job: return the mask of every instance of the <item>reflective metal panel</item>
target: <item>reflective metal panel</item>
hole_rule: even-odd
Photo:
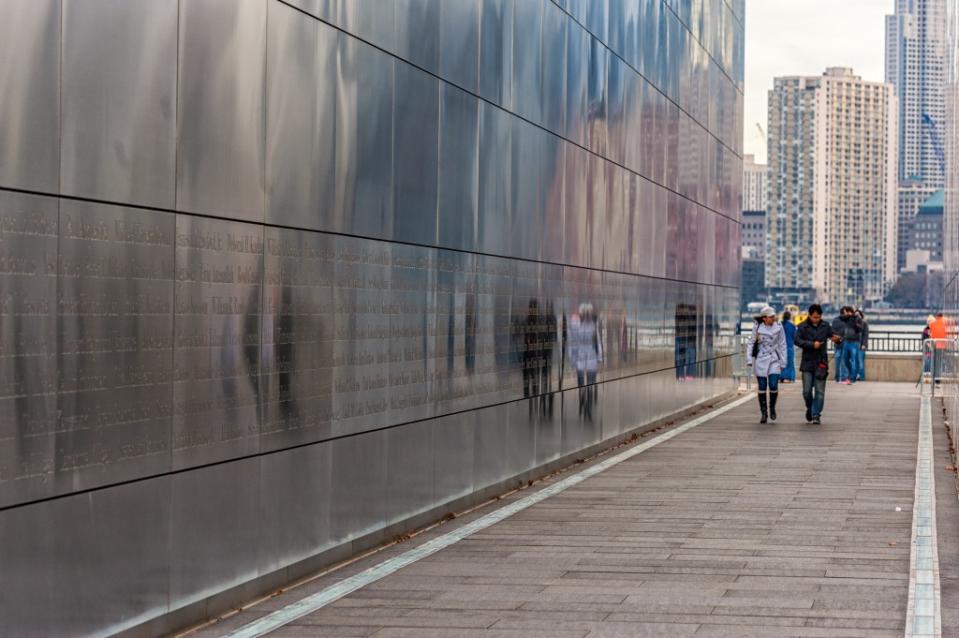
[[[335,440],[332,444],[332,485],[330,506],[331,538],[335,543],[340,543],[379,529],[386,523],[387,497],[389,490],[387,482],[388,461],[387,432],[379,431]]]
[[[512,199],[510,210],[517,214],[510,224],[509,242],[506,254],[515,257],[533,259],[537,258],[541,239],[543,235],[545,216],[543,178],[544,164],[548,161],[545,151],[545,134],[541,129],[517,119],[514,123],[512,138],[512,166],[511,191]]]
[[[170,555],[169,595],[172,607],[182,606],[251,579],[257,575],[258,553],[249,549],[259,545],[259,530],[258,491],[260,483],[260,459],[254,458],[175,474],[170,477],[169,513],[168,517],[170,528],[168,544]]]
[[[542,44],[544,3],[538,0],[530,2],[521,0],[514,3],[513,8],[512,82],[513,90],[513,110],[519,115],[535,123],[540,123],[543,115],[543,74]]]
[[[433,440],[434,458],[433,462],[434,494],[433,498],[435,503],[443,503],[468,495],[476,489],[474,482],[475,462],[476,414],[470,413],[438,419],[433,422]]]
[[[335,17],[337,0],[286,0],[287,3],[299,8],[324,21],[332,22]]]
[[[62,200],[59,225],[58,366],[59,375],[57,408],[60,421],[56,436],[55,490],[63,492],[157,474],[170,469],[171,450],[174,239],[174,214],[148,211]]]
[[[56,398],[57,384],[56,351],[58,199],[0,191],[0,308],[0,477],[0,504],[8,505],[49,495],[52,491],[55,468],[55,439],[59,423]]]
[[[7,0],[0,9],[0,118],[0,186],[36,190],[56,193],[59,189],[60,127],[59,123],[61,4],[60,0]]]
[[[63,4],[61,187],[65,194],[169,208],[174,206],[177,52],[177,19],[178,3],[174,0],[66,0]]]
[[[386,432],[388,456],[387,460],[386,505],[386,522],[391,523],[426,510],[435,502],[434,493],[434,463],[435,453],[433,441],[434,422],[428,421],[409,424],[400,429],[391,429]]]
[[[260,0],[182,0],[179,13],[177,194],[176,203],[178,209],[259,221],[264,218],[265,60],[267,3]]]
[[[340,34],[337,55],[337,83],[334,230],[368,236],[390,238],[393,230],[393,136],[394,62],[392,58],[346,35]]]
[[[475,93],[479,87],[480,55],[480,18],[484,0],[443,0],[439,2],[440,16],[439,49],[440,77],[465,89]]]
[[[588,138],[588,103],[587,96],[589,67],[588,63],[589,59],[588,55],[590,39],[588,32],[575,26],[569,26],[567,30],[566,85],[566,107],[565,111],[566,125],[566,138],[580,146],[586,146]]]
[[[260,442],[261,449],[270,450],[322,440],[330,436],[333,413],[334,317],[335,242],[333,236],[269,228],[265,232],[264,250],[265,254],[259,389],[263,409]]]
[[[178,215],[176,223],[176,242],[174,307],[175,311],[173,413],[173,467],[178,468],[258,452],[261,414],[260,349],[262,310],[263,226]]]
[[[512,118],[505,112],[484,102],[480,107],[478,247],[481,252],[502,254],[506,252],[509,239],[512,200],[512,145],[513,125]]]
[[[440,22],[441,4],[449,0],[393,0],[392,4],[396,31],[394,52],[401,58],[433,73],[439,71],[440,45]],[[381,4],[379,11],[384,11]]]
[[[542,79],[543,125],[558,135],[564,134],[565,130],[567,55],[566,45],[567,37],[568,16],[552,3],[546,2],[544,6],[544,21],[542,43]]]
[[[134,483],[77,497],[65,498],[0,513],[0,585],[5,593],[0,599],[0,622],[6,634],[22,636],[83,635],[113,635],[168,612],[170,595],[167,589],[171,569],[180,563],[170,553],[171,519],[170,480],[161,479]]]
[[[338,25],[349,33],[388,51],[396,51],[396,36],[394,26],[394,10],[385,9],[382,0],[334,0],[336,4],[335,15]]]
[[[267,89],[267,129],[266,156],[267,222],[299,227],[321,229],[333,229],[336,84],[336,31],[277,2],[270,2],[269,14]]]
[[[478,234],[479,166],[479,120],[480,104],[477,98],[446,84],[441,86],[440,105],[440,135],[438,189],[438,245],[466,250],[476,250]]]
[[[190,606],[218,614],[222,590],[282,570],[331,548],[343,556],[356,540],[487,487],[731,389],[728,364],[738,315],[741,94],[741,30],[721,0],[666,5],[658,0],[401,0],[158,0],[65,0],[62,75],[59,2],[10,0],[0,10],[0,106],[0,508],[0,613],[0,634],[105,634]],[[61,171],[69,193],[118,199],[118,205],[15,194],[2,188],[58,189]],[[64,156],[58,150],[59,78],[63,79]],[[178,193],[171,192],[174,142]]]
[[[439,116],[439,83],[435,78],[405,63],[397,62],[395,69],[394,162],[394,212],[393,238],[400,241],[432,245],[436,243]]]
[[[484,0],[481,5],[480,50],[480,94],[485,98],[505,108],[510,108],[513,100],[512,63],[513,53],[513,10],[514,0]]]
[[[330,547],[330,500],[332,460],[332,444],[326,443],[263,456],[260,464],[258,497],[259,505],[259,523],[258,572],[265,574],[307,558]]]

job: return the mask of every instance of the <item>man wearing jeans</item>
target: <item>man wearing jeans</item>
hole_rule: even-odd
[[[828,344],[829,340],[838,341],[831,326],[822,320],[822,307],[816,303],[809,307],[807,319],[799,326],[795,338],[795,344],[802,349],[802,357],[800,368],[802,375],[803,395],[806,406],[806,421],[821,425],[821,418],[824,405],[829,363]]]
[[[842,382],[848,385],[854,383],[859,380],[860,372],[859,368],[861,351],[862,323],[853,307],[847,306],[843,310],[845,325],[845,332],[842,339],[843,361],[843,367]]]

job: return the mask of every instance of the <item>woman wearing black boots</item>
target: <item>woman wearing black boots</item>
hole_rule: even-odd
[[[777,420],[776,407],[778,396],[778,387],[780,376],[787,363],[787,346],[785,332],[777,317],[774,309],[768,306],[762,309],[752,332],[752,338],[747,349],[747,364],[752,365],[757,378],[759,391],[759,403],[761,411],[761,423],[766,424],[770,416],[773,421]],[[767,402],[767,389],[769,393]]]

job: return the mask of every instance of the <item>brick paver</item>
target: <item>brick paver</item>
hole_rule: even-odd
[[[919,400],[913,385],[864,383],[845,388],[829,383],[824,426],[805,425],[798,385],[784,388],[778,423],[761,426],[752,402],[650,450],[451,547],[410,566],[276,632],[276,636],[489,637],[778,636],[903,636],[906,613]],[[281,597],[232,621],[248,620],[288,601]],[[311,586],[326,586],[335,576]]]

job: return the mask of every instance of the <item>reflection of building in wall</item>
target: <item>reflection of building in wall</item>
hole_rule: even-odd
[[[935,188],[918,179],[911,179],[899,183],[898,191],[897,216],[897,271],[905,267],[906,253],[909,249],[910,239],[909,235],[914,217],[918,213],[920,206],[936,192]]]
[[[837,304],[881,299],[896,272],[896,99],[889,85],[863,81],[849,69],[829,68],[822,76],[777,78],[769,97],[769,143],[770,191],[767,219],[769,240],[766,258],[766,282],[769,287],[779,289],[815,289],[820,300]]]
[[[743,2],[553,2],[549,0],[288,2],[277,0],[152,0],[140,2],[0,1],[0,330],[0,587],[0,636],[164,635],[371,546],[534,474],[730,391],[739,303],[743,57]],[[570,327],[576,326],[581,347],[571,347]],[[578,413],[576,395],[591,399]]]
[[[744,254],[742,265],[741,296],[741,306],[744,311],[749,303],[757,301],[766,301],[767,297],[765,285],[765,263],[764,259],[748,257]]]
[[[743,161],[743,211],[765,211],[767,207],[768,193],[768,165],[755,162],[754,156],[746,154]]]
[[[947,0],[895,0],[895,13],[886,17],[885,82],[894,86],[899,104],[899,126],[898,175],[900,182],[916,177],[934,189],[943,186],[942,161],[943,157],[944,95],[944,79],[946,24],[945,17]]]
[[[767,237],[766,218],[766,214],[765,210],[747,210],[743,210],[742,219],[742,238],[743,258],[761,259],[765,259]]]

